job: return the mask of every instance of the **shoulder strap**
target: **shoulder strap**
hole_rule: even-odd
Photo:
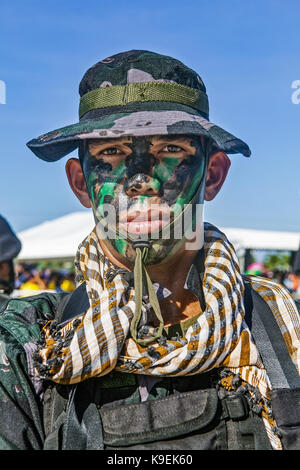
[[[81,314],[89,308],[89,301],[88,296],[86,290],[86,283],[84,282],[78,286],[68,297],[63,300],[59,307],[57,311],[56,319],[60,326],[69,321],[73,318]]]
[[[251,287],[250,283],[245,282],[245,320],[253,336],[256,345],[260,353],[264,365],[266,369],[273,388],[285,388],[292,389],[300,387],[300,376],[289,354],[283,337],[279,327],[269,306],[257,292]]]

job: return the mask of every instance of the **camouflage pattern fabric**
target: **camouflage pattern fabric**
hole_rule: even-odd
[[[79,122],[50,132],[28,142],[28,147],[40,158],[46,161],[56,161],[76,149],[81,141],[85,139],[106,138],[125,136],[138,136],[176,134],[202,135],[211,140],[216,149],[229,153],[241,153],[246,156],[250,156],[250,150],[247,144],[213,123],[209,121],[209,108],[205,85],[199,75],[179,61],[170,57],[143,50],[132,50],[109,57],[92,66],[85,74],[79,86],[79,93],[81,98]],[[134,90],[133,95],[129,93],[131,86]],[[126,101],[121,97],[126,93]],[[198,98],[193,101],[193,95]]]

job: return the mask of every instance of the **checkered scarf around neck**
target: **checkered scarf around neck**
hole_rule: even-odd
[[[113,370],[153,376],[178,376],[198,374],[216,368],[226,367],[235,376],[239,376],[242,381],[259,390],[261,397],[268,400],[271,386],[258,352],[244,319],[244,305],[243,301],[244,287],[235,252],[233,247],[224,234],[212,225],[204,223],[204,247],[205,253],[203,287],[206,308],[187,330],[184,336],[168,339],[162,336],[149,345],[143,346],[133,339],[130,334],[130,326],[135,310],[135,289],[129,284],[121,270],[117,270],[104,255],[100,246],[95,229],[91,233],[80,245],[76,256],[77,280],[85,281],[90,304],[88,310],[57,329],[49,322],[43,327],[44,341],[38,354],[40,363],[37,372],[39,376],[63,384],[74,384],[92,377],[103,376]],[[282,287],[267,279],[249,278],[253,288],[264,297],[276,315],[292,358],[299,370],[300,330],[296,307],[289,295]],[[270,431],[274,423],[266,411],[265,422],[273,447],[280,448],[280,440]],[[147,310],[145,306],[147,302],[143,301],[143,313],[140,324],[147,323]],[[112,270],[116,273],[112,280],[108,273]],[[230,389],[231,385],[225,377],[224,382]]]

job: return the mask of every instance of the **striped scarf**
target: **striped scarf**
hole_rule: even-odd
[[[205,255],[203,285],[202,285],[206,308],[188,328],[183,336],[169,339],[163,336],[148,346],[141,346],[130,335],[130,325],[135,309],[135,288],[130,286],[123,273],[118,271],[104,255],[100,246],[95,229],[91,233],[79,246],[75,261],[78,282],[85,281],[90,305],[86,312],[76,317],[58,330],[49,322],[43,328],[45,342],[39,352],[44,370],[44,377],[61,384],[74,384],[92,377],[103,376],[113,370],[153,376],[180,376],[198,374],[215,368],[226,367],[234,376],[238,375],[243,381],[258,389],[263,403],[269,399],[271,386],[257,349],[252,339],[250,331],[244,319],[244,286],[234,248],[225,235],[213,226],[206,223],[204,231],[204,247]],[[282,332],[290,354],[298,370],[300,369],[300,326],[296,306],[287,291],[281,286],[268,279],[248,277],[252,287],[266,300],[273,312]],[[278,437],[273,433],[272,428],[275,424],[266,407],[263,417],[272,446],[277,449],[281,447]],[[147,300],[143,299],[143,320],[140,328],[147,328]],[[232,385],[229,380],[224,380],[229,390]],[[115,275],[109,276],[112,271]]]

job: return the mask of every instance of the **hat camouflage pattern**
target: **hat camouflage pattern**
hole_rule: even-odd
[[[123,136],[133,136],[185,134],[200,135],[211,139],[214,148],[228,153],[241,153],[246,156],[250,156],[250,150],[247,144],[213,123],[209,121],[209,108],[205,85],[197,73],[174,58],[143,50],[134,50],[113,55],[97,63],[86,72],[79,86],[80,101],[79,114],[79,122],[50,132],[28,142],[28,147],[40,158],[46,161],[56,161],[75,150],[82,139],[115,138]]]

